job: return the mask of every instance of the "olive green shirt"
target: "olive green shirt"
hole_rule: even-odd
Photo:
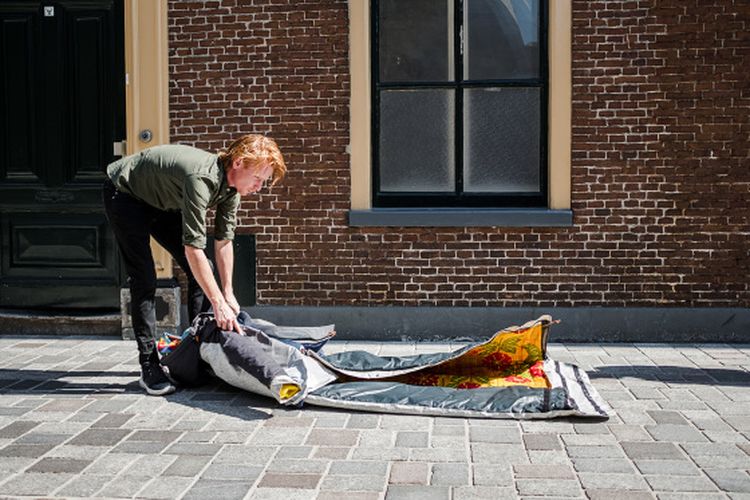
[[[214,235],[219,240],[233,240],[236,224],[236,214],[241,198],[234,188],[228,186],[225,171],[219,163],[217,155],[185,145],[164,145],[153,147],[111,163],[107,168],[107,172],[116,188],[158,209],[168,211],[182,211],[182,244],[204,249],[206,245],[206,213],[209,208],[216,208]]]

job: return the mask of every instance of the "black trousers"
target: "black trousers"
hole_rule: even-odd
[[[182,219],[180,211],[163,211],[116,189],[112,182],[108,179],[103,184],[103,202],[108,220],[115,237],[127,271],[131,295],[131,308],[130,312],[135,336],[138,344],[140,363],[146,361],[153,355],[156,335],[156,321],[155,296],[157,281],[154,262],[150,244],[151,236],[168,251],[187,275],[188,285],[187,295],[189,319],[191,323],[197,314],[208,309],[210,304],[194,277],[189,267],[182,242]]]

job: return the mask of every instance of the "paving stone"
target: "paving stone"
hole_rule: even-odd
[[[682,442],[707,442],[706,437],[699,431],[691,426],[685,425],[660,424],[655,426],[645,426],[646,431],[657,441]]]
[[[211,457],[207,456],[192,456],[186,455],[184,456],[178,456],[161,474],[164,476],[169,476],[190,477],[197,476],[210,460]]]
[[[725,500],[728,498],[726,494],[722,493],[702,492],[698,493],[682,492],[677,493],[659,492],[656,497],[660,500],[691,500],[689,499],[698,500]],[[729,498],[732,498],[730,493]],[[741,500],[747,500],[746,498]]]
[[[201,474],[201,478],[209,480],[237,480],[253,482],[258,478],[263,470],[263,466],[250,466],[242,464],[212,464]]]
[[[38,426],[41,422],[25,421],[16,421],[0,429],[0,438],[5,439],[13,439],[18,437]]]
[[[250,497],[245,497],[254,500],[316,500],[318,491],[309,489],[274,488],[263,488],[259,487],[251,491]]]
[[[661,475],[646,475],[644,477],[653,490],[658,491],[688,492],[717,491],[716,485],[702,476],[683,476]]]
[[[744,469],[750,469],[750,457],[724,456],[695,456],[690,458],[701,468]]]
[[[307,460],[285,459],[280,459],[276,458],[267,466],[266,470],[270,472],[306,473],[324,473],[328,467],[329,463],[327,460]]]
[[[258,487],[271,488],[290,488],[313,489],[317,488],[322,476],[318,474],[298,474],[276,473],[265,473],[261,479]]]
[[[512,480],[511,465],[490,465],[472,464],[472,470],[473,484],[477,486],[512,486]]]
[[[452,488],[452,500],[486,500],[509,499],[516,498],[516,491],[512,488],[506,488],[483,486],[479,486],[467,487],[464,486]]]
[[[52,492],[76,476],[72,474],[54,473],[40,473],[30,472],[17,475],[4,483],[0,487],[3,495],[18,496],[24,495],[47,496],[51,496]]]
[[[410,449],[404,448],[388,448],[366,447],[355,447],[352,453],[351,452],[352,459],[361,460],[408,460],[410,457]]]
[[[169,442],[158,442],[136,441],[123,441],[113,448],[112,450],[117,453],[144,454],[157,454],[163,451],[169,446]]]
[[[397,485],[393,484],[388,486],[386,491],[385,500],[450,500],[450,488],[446,487],[430,486],[404,485]]]
[[[92,461],[61,458],[43,458],[27,470],[29,472],[52,473],[69,473],[74,474],[80,472],[88,466]]]
[[[427,432],[416,432],[402,431],[397,433],[395,445],[401,447],[427,447],[429,436]]]
[[[0,457],[0,478],[7,478],[14,473],[25,469],[36,461],[36,458],[10,457]],[[4,479],[0,479],[1,482]]]
[[[201,455],[212,456],[219,452],[222,447],[222,444],[204,443],[175,443],[164,450],[164,453],[175,455]]]
[[[478,463],[499,463],[521,464],[529,462],[525,451],[522,447],[506,444],[479,443],[471,444],[471,457],[473,462]]]
[[[282,446],[276,454],[276,458],[295,458],[299,459],[304,458],[308,458],[314,448],[310,446]]]
[[[623,490],[649,490],[648,486],[642,477],[637,475],[631,474],[587,472],[582,472],[578,474],[580,482],[585,489],[600,489]]]
[[[691,461],[687,460],[636,460],[635,464],[642,474],[655,475],[672,475],[676,476],[695,475],[700,475],[700,470]]]
[[[449,448],[455,450],[461,450],[465,449],[466,445],[466,441],[465,436],[440,436],[432,435],[430,442],[430,447],[435,448]]]
[[[472,443],[521,443],[521,434],[517,428],[503,428],[499,429],[495,427],[481,426],[472,426],[469,430],[469,438]]]
[[[586,493],[590,500],[651,500],[656,498],[653,493],[640,491],[614,490],[587,490]]]
[[[15,444],[50,444],[55,446],[64,442],[69,439],[72,435],[64,434],[52,434],[38,433],[34,431],[27,433],[15,440]]]
[[[396,415],[386,414],[381,416],[380,428],[395,430],[406,430],[423,431],[430,428],[433,420],[431,417],[425,417],[402,415]]]
[[[218,442],[226,442],[226,440],[222,438],[227,435],[232,436],[236,434],[241,434],[243,437],[239,443],[244,443],[249,433],[237,433],[229,431],[219,433],[212,431],[191,431],[183,433],[179,438],[177,442],[184,443],[210,443],[215,441]],[[232,441],[236,443],[238,441]]]
[[[666,459],[679,460],[684,458],[677,447],[672,443],[622,442],[621,444],[627,456],[634,460],[639,459]]]
[[[542,495],[547,495],[552,494],[563,497],[578,497],[582,495],[581,488],[577,480],[553,479],[540,479],[520,479],[516,480],[516,487],[519,494],[523,496]]]
[[[342,459],[347,458],[350,452],[350,448],[338,447],[319,447],[314,451],[313,456],[315,458]],[[375,457],[365,457],[359,458],[373,458]]]
[[[416,461],[441,462],[466,462],[468,459],[465,449],[460,450],[445,448],[409,448],[409,460]]]
[[[335,475],[325,477],[320,487],[321,490],[332,490],[341,492],[342,496],[346,497],[350,491],[371,491],[380,492],[385,488],[386,484],[384,473],[382,477],[370,475]]]
[[[566,446],[615,446],[618,444],[618,440],[611,434],[563,434],[561,437]]]
[[[631,462],[625,458],[615,459],[589,458],[576,458],[572,460],[576,471],[581,472],[619,473],[634,473],[635,471]]]
[[[245,465],[265,465],[277,451],[275,447],[239,445],[225,445],[214,458],[212,463],[223,464],[230,464],[241,463]]]
[[[741,458],[745,456],[742,450],[737,447],[719,443],[686,443],[681,445],[684,450],[692,457],[701,456],[710,456],[719,457],[724,456]]]
[[[688,425],[688,421],[678,412],[674,411],[668,411],[648,410],[646,413],[653,419],[656,424],[665,424]]]
[[[26,445],[22,444],[17,445],[15,444],[11,444],[0,449],[0,457],[15,457],[38,458],[45,454],[54,447],[54,445],[46,444],[35,445],[31,444]]]
[[[706,469],[705,472],[718,486],[722,490],[728,492],[750,493],[750,475],[745,471],[718,469]]]
[[[328,473],[332,475],[367,475],[386,476],[388,468],[388,463],[384,461],[335,461],[331,463]]]
[[[90,429],[82,432],[73,438],[68,444],[73,445],[109,446],[113,445],[117,443],[131,432],[127,430],[117,429]]]
[[[575,479],[575,475],[573,471],[569,466],[557,465],[547,465],[531,464],[527,465],[523,464],[513,466],[516,478],[521,479],[530,479],[534,478],[547,479]]]
[[[750,416],[740,415],[742,416],[724,416],[725,421],[735,429],[740,432],[746,432],[750,431]]]
[[[279,427],[283,428],[298,427],[302,427],[307,428],[312,426],[314,419],[309,417],[297,417],[293,418],[274,416],[274,417],[264,421],[263,423],[263,427]]]
[[[242,500],[248,492],[253,486],[253,482],[232,481],[198,480],[187,492],[183,498],[185,500],[203,500],[209,498],[215,498],[225,500]]]
[[[352,446],[356,445],[359,435],[359,431],[345,430],[339,430],[335,432],[314,429],[310,433],[306,440],[305,444],[309,445],[328,446]]]
[[[378,427],[380,420],[380,416],[378,415],[352,414],[346,424],[346,427],[352,429],[374,429]]]
[[[618,424],[620,425],[610,425],[610,429],[612,433],[618,441],[652,441],[651,436],[646,432],[642,426]]]
[[[464,437],[466,432],[463,427],[443,425],[435,425],[432,430],[432,436],[459,436]]]
[[[302,445],[305,438],[310,431],[307,427],[284,428],[268,427],[264,427],[262,432],[256,433],[251,440],[251,444],[256,445]]]
[[[619,446],[613,446],[610,445],[606,446],[566,446],[566,451],[571,458],[623,458],[623,453]]]
[[[56,491],[55,496],[92,498],[99,490],[113,478],[107,475],[98,475],[84,474],[75,477],[62,488]]]
[[[428,463],[417,462],[394,462],[392,465],[389,479],[389,483],[394,484],[410,484],[427,485],[429,468]]]
[[[363,492],[347,491],[345,496],[346,500],[380,500],[381,497],[379,493],[369,492]],[[342,495],[340,491],[322,491],[317,495],[316,500],[342,500]]]
[[[525,434],[523,437],[525,447],[529,450],[557,450],[562,449],[558,436],[554,434]]]
[[[469,467],[465,464],[433,464],[432,469],[432,473],[430,479],[430,484],[438,486],[465,486],[471,484],[469,474]]]
[[[123,475],[127,476],[151,478],[161,474],[162,472],[174,462],[177,457],[172,455],[144,455],[139,458],[129,465],[127,469],[124,470]]]
[[[542,450],[532,450],[528,451],[529,461],[531,464],[542,465],[570,465],[571,460],[565,451],[561,450],[546,451]]]
[[[169,443],[178,439],[183,433],[176,431],[159,431],[157,432],[149,430],[140,430],[134,432],[127,437],[125,441],[155,442],[164,442]]]
[[[193,478],[171,477],[168,480],[162,477],[158,477],[147,483],[137,494],[137,498],[156,499],[169,499],[178,498],[190,487],[193,482]]]
[[[54,400],[38,408],[38,411],[57,411],[73,413],[81,409],[92,402],[91,400],[67,399],[60,399]]]

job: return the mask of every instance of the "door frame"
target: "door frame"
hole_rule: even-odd
[[[169,104],[168,2],[160,0],[156,1],[124,0],[124,14],[126,109],[126,139],[125,154],[130,155],[152,146],[169,143]],[[173,278],[171,255],[152,240],[152,247],[158,278]],[[150,130],[153,138],[147,142],[140,139],[139,135],[142,130]]]

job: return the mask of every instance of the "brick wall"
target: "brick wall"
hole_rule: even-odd
[[[748,250],[750,206],[749,115],[750,5],[742,1],[573,1],[573,137],[572,192],[573,228],[349,228],[346,223],[349,206],[348,105],[349,88],[347,1],[341,0],[170,1],[170,109],[172,141],[215,150],[237,135],[253,132],[269,134],[280,143],[290,171],[283,185],[242,203],[240,231],[257,234],[258,303],[280,305],[436,305],[505,306],[642,305],[747,307],[750,303],[750,260]]]

